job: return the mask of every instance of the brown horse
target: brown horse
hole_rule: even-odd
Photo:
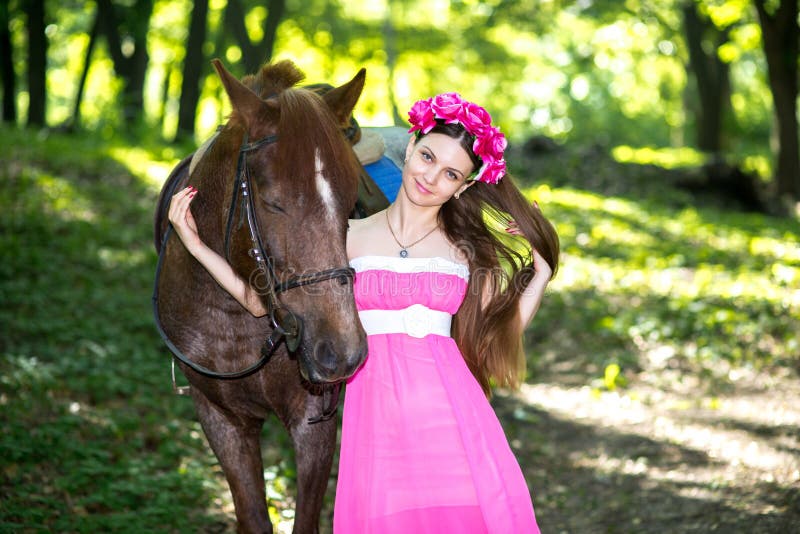
[[[336,425],[324,384],[341,382],[355,372],[366,355],[366,340],[356,312],[345,247],[347,218],[356,201],[359,166],[341,131],[363,89],[364,69],[349,82],[321,96],[294,86],[304,77],[290,61],[264,66],[257,75],[238,81],[217,61],[213,62],[233,107],[231,118],[187,173],[186,165],[176,167],[199,192],[191,205],[201,238],[229,261],[236,272],[261,291],[269,316],[254,318],[217,284],[176,238],[170,239],[163,211],[156,216],[156,237],[162,242],[154,299],[157,324],[191,385],[191,392],[202,427],[224,471],[233,496],[240,532],[272,532],[267,512],[260,439],[263,420],[274,412],[288,429],[296,452],[298,489],[294,532],[316,532],[335,447]],[[163,191],[161,204],[168,204],[172,193]],[[177,190],[176,179],[166,182]]]

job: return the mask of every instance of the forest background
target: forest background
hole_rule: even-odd
[[[546,532],[782,532],[800,528],[800,413],[797,375],[800,370],[800,156],[798,152],[798,3],[772,0],[504,0],[422,1],[222,0],[12,0],[0,2],[0,72],[2,87],[0,158],[0,531],[231,531],[231,501],[187,400],[172,396],[167,354],[153,327],[149,299],[155,262],[150,223],[157,193],[172,166],[210,135],[231,109],[208,61],[217,56],[238,76],[255,71],[267,59],[293,59],[307,74],[307,81],[340,84],[366,66],[367,86],[354,114],[362,126],[406,125],[404,113],[416,99],[451,89],[485,105],[510,139],[509,165],[526,194],[555,222],[562,240],[563,265],[538,316],[525,335],[530,375],[520,392],[498,391],[493,401],[532,488],[540,522]],[[270,512],[280,531],[292,528],[294,474],[291,447],[277,424],[269,421],[263,437]],[[329,528],[334,472],[322,529]]]

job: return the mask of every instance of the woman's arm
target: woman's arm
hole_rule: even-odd
[[[524,330],[538,310],[543,298],[546,287],[552,276],[552,270],[542,256],[535,249],[532,251],[534,262],[534,268],[535,272],[534,276],[524,290],[523,290],[519,300],[519,315],[521,323],[521,330]]]
[[[199,261],[219,284],[223,288],[254,316],[259,317],[264,316],[267,312],[258,294],[251,286],[235,273],[231,266],[225,259],[210,248],[200,239],[195,221],[191,213],[190,204],[197,190],[190,186],[175,194],[171,201],[169,211],[169,219],[179,237],[191,255]]]
[[[520,296],[518,309],[521,326],[521,330],[524,330],[535,315],[539,308],[543,298],[546,287],[553,275],[553,270],[535,248],[532,249],[533,263],[535,274]],[[522,234],[519,230],[517,225],[512,219],[506,229],[507,232],[513,235],[521,236]],[[539,208],[538,203],[534,201],[533,207],[538,210]]]
[[[552,270],[542,256],[533,248],[534,267],[535,273],[531,280],[521,293],[518,303],[518,316],[520,319],[520,331],[523,331],[532,319],[538,310],[542,301],[546,287],[552,276]],[[493,289],[492,285],[488,280],[483,289],[481,305],[484,310],[493,295]],[[517,231],[513,227],[508,230],[510,234]]]

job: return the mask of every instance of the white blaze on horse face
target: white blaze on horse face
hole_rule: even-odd
[[[319,153],[319,149],[317,149],[315,155],[315,180],[318,191],[327,210],[329,216],[332,217],[335,215],[335,200],[331,186],[324,174],[324,167],[321,161]]]

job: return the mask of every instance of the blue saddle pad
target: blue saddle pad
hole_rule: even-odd
[[[397,196],[401,185],[402,173],[392,160],[385,156],[373,163],[364,166],[364,168],[389,201],[393,202]]]

